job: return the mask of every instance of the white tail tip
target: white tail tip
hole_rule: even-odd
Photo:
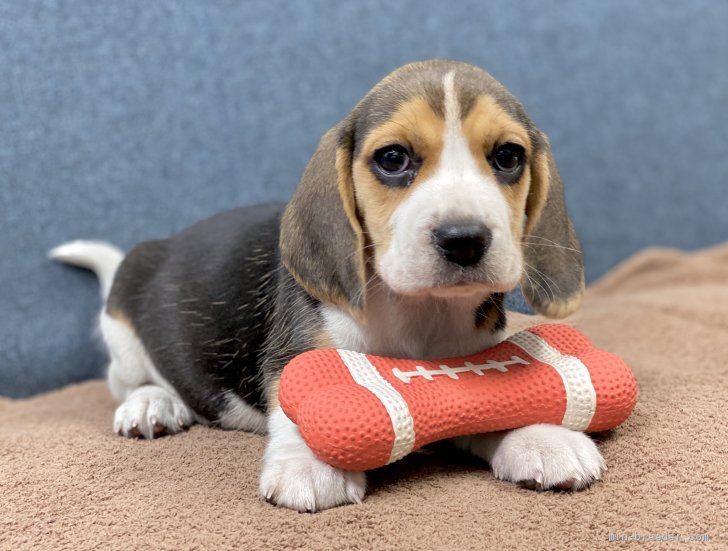
[[[64,263],[88,269],[94,271],[98,277],[100,282],[102,298],[106,299],[111,288],[114,276],[124,257],[124,253],[118,248],[113,245],[100,241],[76,240],[61,245],[48,252],[49,257]]]

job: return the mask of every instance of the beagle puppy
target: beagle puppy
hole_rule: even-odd
[[[585,285],[580,247],[565,207],[562,186],[546,136],[537,129],[520,103],[487,72],[465,63],[433,60],[405,65],[377,84],[347,117],[323,136],[289,204],[234,209],[199,223],[168,239],[141,243],[126,256],[108,244],[83,241],[63,245],[51,253],[60,260],[90,268],[100,275],[105,301],[100,324],[111,358],[107,382],[119,405],[114,418],[113,429],[122,436],[150,438],[176,433],[195,423],[269,434],[260,479],[260,494],[271,503],[301,511],[316,511],[364,499],[365,473],[341,471],[317,460],[277,403],[277,387],[282,368],[294,356],[315,347],[334,347],[372,354],[421,359],[471,354],[500,342],[505,336],[504,294],[520,285],[528,302],[537,312],[556,319],[572,313],[578,305]],[[486,460],[497,478],[540,489],[581,489],[600,477],[606,465],[588,436],[553,425],[535,425],[506,432],[455,439],[453,444]]]

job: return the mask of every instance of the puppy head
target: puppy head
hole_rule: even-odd
[[[583,270],[580,248],[565,208],[561,182],[546,138],[532,123],[520,103],[485,71],[463,63],[437,60],[403,66],[376,85],[342,122],[324,135],[283,217],[280,245],[283,263],[311,295],[357,313],[364,305],[364,285],[373,271],[397,295],[478,296],[511,290],[521,283],[526,298],[538,312],[555,318],[567,315],[577,307],[583,290]]]

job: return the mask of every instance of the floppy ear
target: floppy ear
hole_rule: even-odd
[[[351,116],[324,135],[307,166],[296,190],[284,213],[281,224],[280,249],[283,263],[299,284],[311,295],[320,300],[336,304],[356,315],[363,309],[363,286],[365,282],[364,239],[356,208],[352,175],[352,159],[354,146],[353,125],[350,121]]]
[[[540,132],[540,143],[531,162],[532,180],[526,207],[527,221],[523,238],[525,267],[521,285],[526,301],[538,312],[551,318],[561,318],[569,315],[578,308],[584,289],[584,272],[581,248],[565,205],[563,188],[547,137]]]

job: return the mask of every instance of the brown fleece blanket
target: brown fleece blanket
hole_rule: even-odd
[[[609,468],[603,480],[583,492],[534,492],[494,479],[485,466],[444,446],[412,455],[395,464],[370,473],[368,495],[364,503],[313,514],[301,514],[268,505],[258,498],[256,490],[265,439],[259,436],[198,427],[180,435],[149,441],[126,440],[111,433],[114,405],[102,381],[87,382],[28,400],[0,400],[0,549],[394,549],[577,548],[615,547],[609,537],[668,538],[707,534],[716,549],[728,546],[728,245],[690,254],[669,250],[648,250],[623,263],[591,288],[579,313],[568,320],[584,331],[598,345],[624,357],[634,370],[641,393],[633,416],[622,427],[596,436]],[[514,331],[538,320],[512,315],[509,328]]]

